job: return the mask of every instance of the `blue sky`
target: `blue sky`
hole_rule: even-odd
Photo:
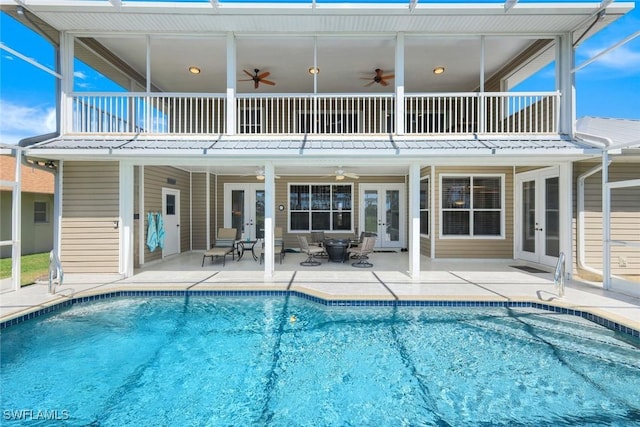
[[[13,144],[26,137],[48,133],[55,130],[55,77],[12,54],[5,49],[0,49],[0,143]],[[632,119],[640,119],[640,36],[632,41],[602,57],[576,73],[576,89],[577,117],[590,116]],[[28,57],[53,70],[55,58],[50,43],[4,13],[0,13],[0,40],[2,44]],[[582,44],[576,52],[576,66],[581,64],[601,51],[640,30],[640,6],[636,1],[634,10]],[[93,90],[114,91],[118,88],[102,76],[80,63],[76,63],[75,72],[78,90]],[[548,90],[553,88],[553,70],[549,66],[519,86],[515,90]]]

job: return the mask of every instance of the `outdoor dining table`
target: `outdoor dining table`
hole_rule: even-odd
[[[323,243],[326,253],[327,251],[328,258],[330,262],[338,262],[342,263],[348,260],[348,250],[350,246],[351,241],[348,239],[326,239]]]

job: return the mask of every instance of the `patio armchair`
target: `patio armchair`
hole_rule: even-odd
[[[316,256],[328,256],[325,249],[324,245],[325,237],[324,231],[319,231],[317,232],[311,232],[311,241],[309,244],[312,246],[317,246],[323,249],[323,251]]]
[[[298,242],[299,242],[300,250],[308,256],[306,260],[300,263],[300,265],[305,266],[316,266],[322,263],[314,257],[324,252],[324,248],[319,247],[310,245],[307,240],[306,236],[297,236]]]
[[[210,257],[213,264],[214,257],[215,258],[223,257],[223,267],[226,262],[226,255],[231,254],[233,259],[235,259],[235,252],[236,230],[235,228],[220,228],[218,231],[217,237],[212,247],[204,252],[203,256],[202,265],[203,266],[206,257]]]
[[[348,251],[352,258],[358,259],[359,260],[351,265],[359,268],[366,268],[371,267],[374,265],[368,261],[368,256],[372,253],[375,246],[376,236],[366,236],[368,237],[363,237],[362,242],[358,247],[352,248]]]

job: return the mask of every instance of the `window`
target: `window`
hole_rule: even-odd
[[[429,184],[429,178],[423,178],[420,183],[420,234],[428,236],[429,234],[429,205],[430,201]]]
[[[352,184],[289,184],[289,231],[352,231]]]
[[[492,238],[504,236],[504,189],[504,176],[489,176],[477,175],[475,176],[442,176],[441,181],[441,235],[451,237],[475,237]]]
[[[48,223],[48,202],[43,202],[35,201],[34,204],[34,223]]]

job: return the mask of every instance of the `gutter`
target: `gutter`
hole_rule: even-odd
[[[584,205],[585,179],[598,172],[602,171],[605,163],[604,157],[608,149],[613,143],[611,139],[596,135],[586,133],[576,132],[575,136],[579,138],[584,142],[590,145],[596,146],[602,150],[603,159],[602,163],[590,169],[579,176],[577,182],[577,219],[576,230],[577,234],[576,241],[577,245],[576,249],[577,253],[577,268],[602,277],[604,283],[604,275],[603,271],[587,265],[585,258],[585,244]],[[606,164],[608,165],[612,162],[608,160]]]

